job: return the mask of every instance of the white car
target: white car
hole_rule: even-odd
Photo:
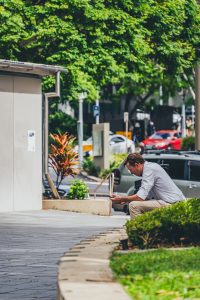
[[[116,134],[109,137],[109,139],[110,149],[112,154],[119,153],[134,153],[135,151],[135,145],[133,141],[129,139],[122,135]]]
[[[110,151],[112,154],[123,153],[131,153],[135,152],[135,145],[133,141],[129,139],[122,135],[116,134],[110,134],[109,139]],[[93,145],[92,136],[85,141],[83,141],[83,147],[84,155],[88,154],[90,155],[94,154],[92,152]],[[78,146],[77,149],[78,151]]]

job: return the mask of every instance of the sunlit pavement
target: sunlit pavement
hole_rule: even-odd
[[[37,211],[31,212],[0,213],[0,300],[16,300],[45,299],[51,300],[56,299],[56,289],[57,263],[62,254],[75,244],[81,240],[96,233],[104,231],[110,228],[122,227],[125,223],[128,217],[122,213],[115,213],[110,217],[106,217],[91,215],[57,211]]]

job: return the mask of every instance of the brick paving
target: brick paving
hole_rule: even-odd
[[[41,299],[56,300],[56,286],[58,265],[57,264],[60,257],[70,248],[81,240],[85,238],[111,228],[121,227],[127,221],[127,216],[123,215],[115,215],[110,217],[106,217],[66,212],[58,211],[37,211],[33,212],[0,213],[0,300],[24,300]]]

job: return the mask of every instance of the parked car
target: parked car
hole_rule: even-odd
[[[159,130],[161,131],[157,131],[152,135],[144,140],[140,143],[141,149],[142,147],[144,151],[152,149],[169,149],[180,150],[181,148],[181,143],[182,141],[181,136],[181,132],[176,130]]]
[[[135,145],[133,141],[129,139],[122,135],[116,134],[109,137],[109,141],[110,149],[112,154],[119,153],[131,153],[135,152]]]
[[[131,153],[135,152],[135,145],[133,141],[129,139],[122,135],[116,134],[110,134],[109,139],[110,152],[113,154],[120,153]],[[92,136],[85,141],[83,143],[83,150],[85,156],[87,154],[92,155],[93,143]],[[126,147],[126,142],[127,144],[127,150]],[[78,148],[77,146],[77,150],[78,152]]]
[[[93,142],[92,137],[89,137],[87,140],[83,141],[83,152],[85,156],[87,153],[90,153],[91,155],[93,147]],[[115,134],[111,131],[109,131],[109,136],[113,136]],[[76,144],[75,149],[78,153],[78,145],[77,146]]]
[[[161,165],[166,171],[187,198],[200,197],[200,152],[196,151],[181,151],[176,153],[168,152],[155,152],[153,153],[143,154],[144,160],[151,162],[155,162]],[[141,178],[129,173],[123,163],[122,163],[119,168],[114,171],[114,193],[131,195],[136,193],[139,188],[141,184]],[[124,204],[113,204],[113,209],[126,212],[128,211],[128,204],[126,203]]]

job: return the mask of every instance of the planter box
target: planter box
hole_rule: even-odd
[[[97,199],[77,200],[63,200],[52,199],[48,200],[43,200],[43,209],[54,209],[67,211],[83,213],[88,213],[98,215],[107,216],[111,215],[111,213],[112,203],[110,199]]]

